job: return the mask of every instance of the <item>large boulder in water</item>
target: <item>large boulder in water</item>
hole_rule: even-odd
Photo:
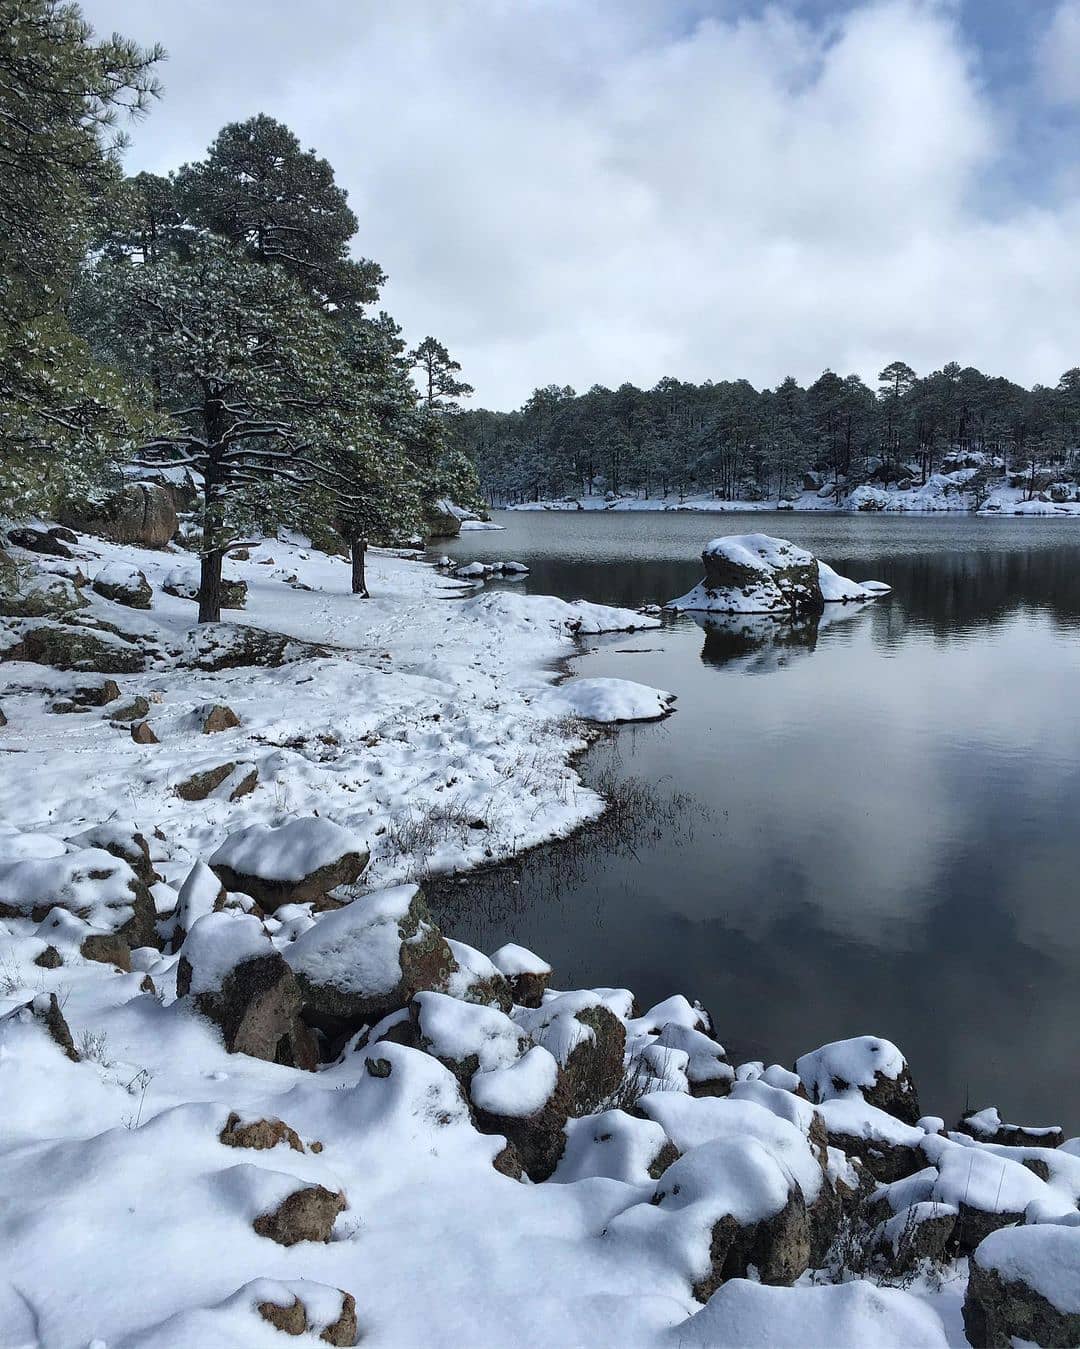
[[[689,593],[668,603],[668,609],[735,614],[771,614],[780,618],[822,613],[826,601],[870,600],[890,590],[881,582],[852,582],[836,573],[806,550],[784,539],[761,534],[723,536],[708,543],[701,554],[706,577]]]
[[[670,604],[671,608],[739,613],[772,613],[787,615],[821,612],[824,604],[818,579],[817,562],[811,553],[787,541],[760,534],[716,538],[706,545],[701,555],[706,577],[694,590]]]

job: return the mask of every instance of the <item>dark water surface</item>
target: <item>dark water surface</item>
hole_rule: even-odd
[[[895,587],[890,598],[817,624],[743,623],[709,632],[682,616],[658,631],[602,639],[573,665],[577,675],[621,675],[676,692],[678,712],[663,724],[626,728],[587,756],[586,776],[650,784],[656,800],[627,847],[604,835],[536,851],[518,871],[473,879],[436,899],[454,932],[488,950],[512,937],[553,962],[561,986],[612,985],[632,987],[643,1006],[678,990],[707,1004],[733,1057],[785,1062],[824,1041],[865,1032],[893,1038],[910,1058],[926,1111],[954,1118],[964,1104],[995,1104],[1014,1121],[1080,1126],[1080,521],[775,514],[501,513],[506,532],[471,533],[441,549],[462,560],[518,559],[531,566],[528,591],[634,606],[679,596],[701,577],[700,548],[712,536],[757,530],[789,537],[856,579],[879,578]]]

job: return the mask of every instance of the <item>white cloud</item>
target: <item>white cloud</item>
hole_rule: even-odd
[[[1061,0],[1054,12],[1052,18],[1039,43],[1037,56],[1042,92],[1050,101],[1068,105],[1080,103],[1080,0]]]
[[[677,7],[640,0],[491,0],[338,3],[173,3],[146,8],[132,0],[85,0],[91,22],[168,46],[167,98],[135,136],[131,165],[163,169],[200,154],[222,122],[267,110],[330,159],[361,220],[359,247],[388,270],[387,305],[414,340],[432,331],[448,342],[486,405],[510,407],[540,383],[652,383],[664,375],[774,383],[789,372],[810,380],[826,365],[870,376],[897,355],[926,370],[953,358],[1025,380],[1053,382],[1080,352],[1080,281],[1073,263],[1080,197],[1054,208],[999,208],[991,220],[978,208],[1006,135],[980,85],[951,6],[915,0],[869,3],[813,26],[778,4],[751,18],[731,12],[677,24]]]

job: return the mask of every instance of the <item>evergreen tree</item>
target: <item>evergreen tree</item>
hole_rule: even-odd
[[[120,179],[114,156],[120,140],[113,131],[121,114],[140,115],[158,91],[153,72],[162,50],[144,50],[118,36],[97,44],[76,6],[53,0],[0,0],[0,309],[0,509],[13,513],[51,509],[66,495],[89,495],[111,462],[144,426],[145,410],[125,398],[123,384],[94,361],[86,347],[71,331],[66,312],[79,261]]]
[[[413,367],[419,370],[421,383],[421,396],[428,410],[452,410],[458,407],[457,399],[471,395],[474,391],[471,386],[456,377],[461,368],[460,363],[451,358],[445,346],[434,337],[428,336],[409,355]]]

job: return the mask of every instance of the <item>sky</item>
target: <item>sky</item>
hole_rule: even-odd
[[[1080,356],[1080,0],[451,0],[82,0],[94,28],[165,45],[164,98],[132,132],[126,167],[163,172],[201,156],[221,125],[265,111],[330,161],[360,223],[355,253],[375,259],[390,277],[381,299],[413,345],[430,332],[446,344],[477,391],[472,405],[510,409],[541,385],[653,385],[664,376],[696,381],[745,377],[761,388],[792,374],[807,383],[827,368],[868,379],[897,357],[924,373],[953,360],[1026,383],[1054,383]]]

